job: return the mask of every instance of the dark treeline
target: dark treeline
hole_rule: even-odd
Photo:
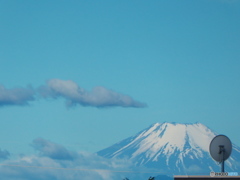
[[[155,180],[155,177],[149,177],[148,180]],[[125,178],[122,180],[129,180],[131,179]]]

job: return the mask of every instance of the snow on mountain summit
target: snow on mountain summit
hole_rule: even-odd
[[[189,172],[200,172],[213,170],[213,168],[217,168],[216,164],[209,155],[209,145],[211,141],[217,134],[201,123],[191,123],[184,124],[163,122],[165,123],[156,123],[140,132],[136,135],[128,138],[110,147],[98,152],[99,155],[108,158],[127,158],[133,161],[138,166],[143,166],[160,169],[174,173],[180,173],[189,174]],[[237,165],[234,162],[236,158],[232,158],[228,163],[230,170],[235,170]],[[234,146],[235,155],[240,148]],[[240,152],[236,155],[240,157]]]
[[[123,150],[126,150],[131,147],[137,147],[135,151],[132,155],[132,159],[133,158],[139,155],[145,151],[148,158],[157,158],[157,155],[161,155],[159,151],[164,146],[163,153],[161,150],[161,154],[169,155],[176,150],[183,151],[184,147],[187,146],[197,149],[200,148],[208,152],[209,144],[212,139],[216,134],[212,132],[205,126],[199,123],[191,124],[164,123],[160,124],[161,123],[156,123],[149,128],[141,132],[132,139],[135,139],[128,144],[112,154],[112,158],[113,157],[119,156]]]
[[[207,127],[199,123],[195,124],[188,124],[164,123],[162,124],[156,123],[148,130],[141,133],[137,139],[141,137],[145,137],[145,138],[139,146],[140,146],[139,150],[140,152],[148,149],[151,149],[151,155],[152,155],[158,151],[161,147],[165,146],[164,153],[168,154],[174,151],[174,149],[179,149],[181,152],[186,144],[186,143],[190,143],[190,146],[193,147],[197,148],[199,147],[205,151],[208,151],[208,146],[211,140],[215,135],[215,134],[210,131]]]

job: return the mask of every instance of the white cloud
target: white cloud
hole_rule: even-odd
[[[88,91],[83,88],[79,86],[74,82],[70,80],[51,79],[44,85],[39,87],[37,90],[30,87],[26,88],[19,88],[7,89],[3,86],[0,85],[0,106],[13,105],[27,105],[30,101],[34,101],[38,98],[54,98],[52,99],[62,98],[66,99],[66,103],[69,107],[77,105],[85,106],[89,106],[101,108],[106,107],[127,107],[142,108],[147,106],[146,104],[133,99],[132,97],[114,91],[101,86],[94,87],[91,91]]]
[[[146,104],[135,100],[129,96],[127,95],[121,94],[103,87],[99,86],[92,89],[92,91],[87,91],[79,86],[74,82],[69,80],[52,79],[48,81],[46,85],[41,87],[40,91],[43,97],[47,98],[48,97],[56,98],[61,97],[65,98],[67,101],[67,105],[70,106],[79,105],[84,106],[105,107],[121,106],[122,107],[135,107],[139,108],[142,107],[146,107]]]
[[[189,166],[187,169],[186,167],[186,172],[192,174],[196,173],[196,174],[204,171],[203,170],[203,169],[197,165],[193,165]]]
[[[0,159],[9,159],[7,158],[11,155],[10,154],[7,150],[1,150],[0,148]]]
[[[34,100],[34,95],[35,93],[33,89],[31,88],[20,88],[6,89],[4,86],[0,86],[0,106],[13,105],[27,105],[29,102]]]
[[[33,141],[31,145],[35,150],[39,151],[39,155],[48,157],[52,159],[67,160],[71,160],[75,158],[76,154],[67,150],[66,148],[60,145],[49,141],[42,138],[38,138],[34,140]]]
[[[94,179],[103,180],[122,179],[122,176],[127,175],[119,172],[129,170],[133,165],[130,161],[126,160],[112,159],[106,159],[95,154],[84,152],[76,152],[70,151],[61,145],[52,142],[41,138],[37,138],[32,142],[31,146],[35,148],[39,153],[36,155],[27,155],[21,156],[16,159],[6,160],[0,163],[0,170],[1,178],[7,180],[32,180],[32,179],[36,180],[40,179],[49,180],[66,180],[64,179],[73,180],[77,179],[90,180],[96,180]],[[72,158],[65,158],[66,154],[73,155]]]
[[[73,180],[77,179],[86,180],[120,180],[126,177],[130,179],[148,179],[149,176],[159,174],[157,169],[151,169],[143,167],[136,167],[132,161],[128,159],[107,159],[92,153],[71,151],[67,149],[63,146],[59,144],[52,142],[42,138],[38,138],[32,141],[31,146],[38,152],[34,155],[20,155],[16,158],[11,158],[0,161],[0,169],[1,179],[8,180],[43,180]]]

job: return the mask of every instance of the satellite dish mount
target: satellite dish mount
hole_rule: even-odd
[[[225,152],[224,145],[219,145],[219,154],[221,157],[221,172],[224,172],[224,154]]]

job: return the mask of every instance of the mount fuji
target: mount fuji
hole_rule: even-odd
[[[137,167],[145,167],[157,170],[170,175],[209,175],[210,171],[220,172],[220,165],[212,159],[209,153],[209,145],[211,141],[217,134],[201,123],[184,124],[174,123],[156,123],[133,136],[123,140],[107,148],[96,153],[99,155],[108,158],[130,159]],[[233,144],[231,157],[225,162],[225,172],[235,171],[239,171],[240,167],[240,148]]]

